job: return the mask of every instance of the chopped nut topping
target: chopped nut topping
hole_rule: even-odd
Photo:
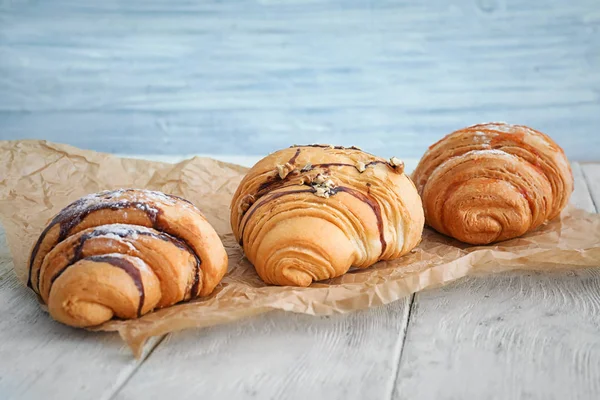
[[[331,149],[335,149],[335,146],[333,145],[329,145],[328,148]]]
[[[301,170],[301,172],[306,172],[311,170],[312,169],[312,165],[310,162],[306,164]]]
[[[239,207],[239,211],[242,215],[243,214],[250,208],[255,201],[255,197],[251,194],[247,194],[247,195],[243,197],[240,203]]]
[[[316,175],[313,181],[315,183],[318,185],[320,185],[324,183],[327,177],[326,175],[319,174],[317,175]]]
[[[352,149],[362,151],[362,149],[360,147],[356,146],[351,146],[350,149]]]
[[[277,171],[280,178],[281,179],[285,179],[286,176],[293,170],[293,166],[291,164],[287,163],[283,165],[279,164],[276,165],[276,167]]]
[[[393,168],[398,170],[401,172],[403,172],[404,168],[404,162],[398,158],[396,157],[391,157],[389,163]]]
[[[285,174],[284,166],[279,164],[276,165],[276,166],[278,173],[279,177],[282,179],[284,179],[287,174]]]
[[[363,172],[366,170],[366,166],[365,163],[359,161],[356,165],[357,170],[362,173]]]
[[[325,198],[329,198],[332,193],[332,189],[335,187],[335,183],[325,175],[319,174],[312,181],[311,185],[315,190],[315,195]]]
[[[390,164],[394,166],[397,166],[404,165],[403,161],[396,157],[391,157],[390,160]]]
[[[316,192],[314,194],[317,196],[325,198],[329,198],[330,194],[329,190],[325,187],[319,186],[315,186],[315,188]]]

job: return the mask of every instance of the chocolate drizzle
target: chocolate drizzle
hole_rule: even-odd
[[[161,225],[159,217],[162,213],[161,209],[153,207],[146,202],[125,200],[109,201],[118,193],[136,191],[136,189],[122,189],[115,191],[106,191],[82,198],[70,204],[55,216],[39,237],[34,247],[30,258],[29,271],[27,286],[39,293],[41,266],[37,271],[37,288],[33,289],[32,278],[33,265],[42,243],[47,234],[58,223],[60,227],[57,243],[63,241],[69,234],[71,230],[90,214],[96,211],[107,209],[114,210],[133,208],[144,212],[150,221],[153,228],[161,231]],[[201,260],[193,249],[182,239],[178,239],[166,234],[162,233],[157,236],[163,240],[169,240],[179,247],[189,250],[196,260],[196,267],[191,292],[191,298],[197,297],[200,283],[200,276]],[[196,208],[193,204],[186,200],[176,196],[155,192],[161,195],[184,201]],[[93,236],[86,237],[83,235],[80,243],[79,253],[86,240]],[[86,203],[95,198],[100,202],[86,206]],[[137,234],[150,234],[137,229]],[[95,233],[96,237],[104,233]],[[88,234],[94,234],[95,231]]]
[[[200,283],[200,276],[201,260],[186,242],[182,240],[165,233],[159,232],[158,234],[141,228],[136,226],[128,226],[127,229],[119,230],[111,229],[111,225],[105,225],[96,228],[92,231],[84,234],[80,237],[72,257],[66,266],[58,273],[60,274],[71,265],[82,259],[82,252],[86,241],[92,238],[98,237],[110,234],[123,238],[130,237],[134,235],[144,235],[159,239],[171,243],[177,247],[188,252],[195,258],[196,262],[194,276],[194,280],[191,289],[191,298],[197,297],[198,288]],[[50,280],[53,282],[55,277]]]
[[[284,191],[282,192],[274,193],[260,203],[255,205],[254,207],[245,217],[246,222],[243,225],[240,234],[240,240],[239,242],[240,246],[243,245],[243,236],[246,225],[249,220],[253,215],[256,211],[259,208],[271,201],[290,194],[305,193],[315,193],[317,189],[311,188],[308,189]]]
[[[380,204],[370,196],[363,193],[357,190],[342,186],[335,187],[330,190],[331,195],[334,195],[340,192],[344,192],[367,204],[373,211],[377,220],[377,224],[381,246],[381,254],[383,254],[387,247],[387,243],[385,239],[382,214]],[[240,245],[243,245],[243,236],[246,225],[257,209],[274,200],[287,195],[301,193],[316,193],[317,190],[313,187],[308,188],[310,189],[284,191],[272,194],[260,203],[255,205],[245,218],[245,222],[242,227],[240,235]]]
[[[303,147],[326,148],[342,150],[348,149],[346,147],[342,146],[337,146],[321,144],[309,144],[305,145],[294,145],[290,147],[292,148]]]
[[[130,276],[138,290],[139,294],[139,300],[137,312],[137,317],[141,316],[145,298],[145,293],[141,273],[135,265],[128,260],[121,257],[110,255],[102,255],[98,256],[91,256],[84,259],[94,262],[100,262],[110,264],[123,270]],[[69,267],[67,266],[57,273],[51,280],[51,284]]]
[[[356,168],[356,165],[347,163],[324,163],[320,164],[310,165],[310,167],[303,167],[301,171],[295,169],[289,173],[286,177],[282,179],[276,174],[267,176],[264,182],[260,184],[257,191],[253,196],[258,199],[271,191],[279,189],[286,186],[291,178],[297,177],[303,173],[309,172],[317,168],[324,168],[328,174],[329,172],[329,167],[349,167]],[[381,164],[389,165],[386,161],[376,160],[365,164],[365,168],[372,165]],[[295,161],[300,149],[298,149],[295,156],[290,161]]]
[[[290,146],[290,148],[307,147],[322,148],[326,149],[347,150],[354,150],[361,151],[365,152],[363,150],[355,146],[346,147],[344,146],[337,146],[322,144],[308,144],[306,145],[296,145]]]
[[[323,163],[321,164],[317,164],[313,165],[313,168],[328,168],[333,166],[337,166],[350,167],[356,168],[356,164],[342,163]],[[389,165],[389,163],[385,161],[376,160],[365,164],[365,168],[372,165],[380,164],[384,164]]]
[[[353,150],[361,152],[367,154],[372,155],[372,154],[365,151],[358,147],[354,146],[347,147],[343,146],[337,146],[322,144],[309,144],[305,145],[294,145],[289,147],[292,148],[298,148],[307,147],[318,148],[336,150]]]
[[[301,151],[301,150],[302,149],[298,148],[295,154],[288,162],[289,164],[294,165],[295,162]]]
[[[351,195],[370,206],[374,213],[377,220],[377,224],[381,246],[381,255],[386,251],[387,245],[385,238],[381,208],[378,202],[368,195],[366,195],[359,191],[351,188],[341,186],[331,189],[333,195],[339,192],[343,192],[347,193]]]
[[[81,207],[90,199],[82,198],[63,209],[50,223],[40,236],[32,252],[30,260],[28,286],[32,288],[31,275],[33,264],[39,250],[41,244],[49,230],[59,223],[60,228],[59,235],[57,242],[58,243],[64,240],[72,229],[91,213],[97,211],[105,209],[116,210],[134,207],[146,213],[153,226],[157,230],[157,217],[162,212],[158,209],[150,207],[145,202],[138,202],[122,201],[99,203],[93,204],[81,210]],[[39,292],[41,265],[37,272],[37,288],[36,292]]]
[[[291,178],[296,178],[317,168],[322,168],[324,173],[328,175],[331,167],[351,167],[357,169],[360,173],[364,172],[367,167],[378,164],[384,164],[393,169],[396,170],[395,166],[386,161],[380,160],[375,160],[364,164],[360,163],[356,164],[337,162],[317,164],[313,165],[309,162],[300,170],[294,169],[282,178],[278,173],[267,176],[264,182],[259,185],[256,192],[251,195],[252,201],[247,208],[243,209],[241,223],[240,237],[239,244],[243,246],[244,231],[248,221],[253,215],[257,209],[270,202],[286,195],[300,193],[314,193],[319,195],[318,190],[311,182],[304,182],[294,183],[290,182]],[[370,183],[367,183],[367,195],[361,192],[347,187],[334,187],[327,190],[323,197],[328,197],[339,192],[344,192],[351,195],[370,206],[376,216],[382,250],[381,255],[385,252],[387,245],[384,235],[383,221],[380,204],[370,196]],[[350,149],[365,152],[354,146],[348,148],[341,146],[334,146],[318,144],[311,144],[309,145],[294,145],[290,148],[297,148],[295,153],[286,164],[293,166],[298,158],[302,147],[312,147],[328,149],[345,150]],[[276,193],[270,193],[274,190],[277,190],[297,185],[298,184],[310,186],[310,189],[296,190],[289,190]],[[269,194],[268,198],[257,204],[258,199]]]

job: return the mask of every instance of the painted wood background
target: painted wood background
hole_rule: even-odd
[[[526,124],[552,135],[574,160],[600,160],[600,3],[596,0],[434,0],[430,1],[322,0],[203,1],[169,0],[90,1],[72,0],[1,0],[0,5],[0,139],[42,138],[103,151],[146,154],[203,154],[258,155],[299,142],[330,142],[359,145],[383,156],[419,157],[428,145],[447,132],[473,123],[497,119]]]

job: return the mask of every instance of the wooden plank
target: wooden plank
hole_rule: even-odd
[[[298,142],[330,142],[358,145],[381,156],[420,157],[428,146],[445,133],[478,122],[499,119],[530,125],[554,137],[574,160],[592,159],[600,143],[600,136],[591,134],[600,124],[600,55],[598,0],[468,0],[424,2],[409,1],[317,0],[194,2],[186,0],[146,0],[79,2],[68,0],[47,1],[3,1],[0,6],[0,139],[43,138],[101,151],[178,154],[184,153],[261,154]]]
[[[596,269],[564,273],[510,273],[482,278],[470,278],[446,287],[416,294],[393,398],[400,399],[599,399],[600,393],[600,270]],[[593,206],[579,166],[574,164],[576,187],[572,202],[593,212]],[[594,177],[596,183],[600,178],[597,173]]]
[[[594,164],[582,164],[581,168],[587,185],[589,188],[595,206],[597,210],[600,210],[600,163],[596,163]]]
[[[141,363],[132,358],[131,353],[116,334],[93,333],[68,327],[55,322],[39,307],[33,294],[18,281],[12,270],[12,260],[6,245],[4,231],[0,225],[0,316],[0,398],[4,400],[15,399],[100,399],[107,398],[125,382]],[[159,339],[154,339],[146,351],[150,351]]]
[[[208,399],[329,399],[333,400],[390,398],[408,316],[409,298],[386,306],[351,314],[321,318],[280,312],[276,312],[237,323],[200,330],[192,330],[173,334],[159,347],[115,397],[116,399],[159,398],[194,398],[198,396]]]

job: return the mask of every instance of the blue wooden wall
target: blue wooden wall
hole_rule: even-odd
[[[42,138],[103,151],[127,153],[161,153],[262,154],[294,143],[327,142],[360,146],[384,156],[419,157],[429,144],[452,130],[478,122],[500,120],[530,125],[553,136],[574,160],[600,159],[600,0],[491,0],[385,1],[333,0],[194,1],[172,0],[87,1],[83,0],[13,1],[0,1],[0,139]]]

